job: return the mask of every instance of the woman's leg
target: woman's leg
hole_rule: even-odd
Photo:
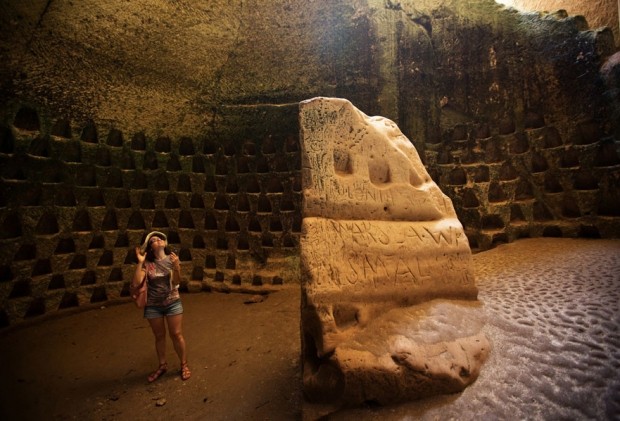
[[[159,377],[167,371],[166,354],[166,326],[164,321],[164,317],[157,317],[159,318],[148,319],[151,328],[155,337],[155,346],[159,362],[159,368],[148,377],[149,382],[155,381]]]
[[[160,365],[166,363],[166,327],[164,321],[164,317],[149,319],[148,320],[152,330],[155,337],[155,344],[156,350]]]
[[[182,364],[187,361],[185,341],[182,332],[182,314],[177,315],[169,316],[166,317],[168,325],[169,334],[172,340],[174,348]]]
[[[172,340],[174,348],[180,360],[182,373],[181,373],[183,380],[187,380],[192,375],[187,365],[187,357],[185,341],[182,332],[182,314],[178,314],[176,315],[168,316],[166,317],[168,325],[169,334]]]

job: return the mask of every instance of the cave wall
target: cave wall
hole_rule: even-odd
[[[222,110],[219,125],[200,138],[150,138],[141,133],[128,136],[116,129],[103,129],[92,122],[82,126],[64,119],[48,120],[29,107],[20,108],[10,126],[3,126],[0,145],[2,223],[0,233],[0,285],[3,305],[0,311],[0,327],[59,310],[100,305],[107,302],[127,299],[136,261],[134,247],[142,243],[146,232],[153,229],[166,232],[170,246],[179,256],[184,276],[181,291],[207,291],[265,293],[286,283],[298,283],[301,186],[297,114],[298,105],[281,107],[254,107],[241,113],[237,109]]]
[[[473,247],[483,249],[522,237],[551,236],[613,237],[618,235],[618,113],[611,99],[618,87],[606,85],[599,71],[614,51],[614,39],[609,29],[591,30],[583,18],[559,13],[545,15],[516,13],[487,2],[479,2],[478,13],[473,13],[461,4],[449,9],[434,9],[428,16],[402,1],[399,11],[403,28],[416,22],[426,22],[427,38],[405,33],[399,41],[399,59],[404,71],[399,80],[401,96],[400,126],[409,133],[414,144],[422,152],[429,172],[453,201]]]
[[[0,189],[0,326],[66,309],[125,299],[133,264],[131,248],[152,228],[166,230],[181,256],[187,292],[205,289],[263,291],[297,280],[301,190],[297,102],[315,96],[345,97],[368,115],[382,115],[395,121],[416,147],[432,177],[452,200],[474,250],[523,237],[550,236],[618,237],[620,233],[619,61],[611,30],[590,29],[584,18],[562,14],[522,14],[489,0],[361,1],[326,2],[291,0],[259,1],[130,2],[9,1],[0,4],[0,50],[5,59],[0,67],[0,159],[2,163]]]
[[[574,0],[499,0],[498,2],[523,11],[553,12],[559,10],[564,10],[571,15],[583,15],[593,28],[604,27],[609,27],[614,34],[617,46],[620,42],[620,21],[619,14],[620,4],[614,0],[592,0],[588,1]]]

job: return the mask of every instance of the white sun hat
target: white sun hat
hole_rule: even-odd
[[[167,236],[163,233],[158,231],[151,231],[146,237],[141,247],[141,253],[145,253],[151,237],[155,235],[164,239],[165,245],[166,246],[168,246]]]

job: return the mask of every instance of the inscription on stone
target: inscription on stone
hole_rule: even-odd
[[[316,98],[300,104],[302,160],[303,215],[301,245],[303,358],[305,393],[310,399],[319,397],[352,402],[364,400],[388,401],[395,396],[418,397],[423,389],[454,391],[461,389],[474,380],[489,343],[482,335],[453,340],[428,346],[413,339],[424,335],[411,331],[411,314],[423,314],[432,310],[437,300],[475,300],[477,295],[469,244],[451,202],[431,179],[412,145],[393,122],[381,117],[368,117],[344,99]],[[400,370],[397,362],[408,354],[407,365],[426,367],[423,380],[412,370]],[[400,337],[365,334],[367,328],[374,332],[398,331]],[[447,356],[437,359],[438,349],[452,349]],[[441,337],[441,331],[432,331],[433,338]]]
[[[457,220],[445,220],[438,222],[416,222],[344,220],[336,220],[320,218],[305,218],[303,224],[302,248],[307,251],[302,262],[302,267],[309,276],[305,285],[308,291],[315,291],[319,294],[329,289],[346,290],[352,294],[380,288],[400,288],[402,293],[414,293],[417,289],[425,294],[450,287],[450,291],[461,290],[468,295],[475,294],[474,280],[470,273],[471,254],[468,243]],[[432,276],[439,271],[443,274],[440,278]],[[439,251],[441,259],[436,256]]]

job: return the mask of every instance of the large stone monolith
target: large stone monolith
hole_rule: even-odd
[[[460,391],[475,380],[489,350],[489,342],[480,332],[483,325],[482,311],[478,302],[469,244],[449,198],[443,194],[427,173],[414,147],[393,122],[381,117],[368,117],[345,99],[315,98],[300,104],[302,160],[303,214],[301,245],[302,291],[302,347],[304,392],[309,401],[342,404],[356,404],[368,401],[386,403]]]

